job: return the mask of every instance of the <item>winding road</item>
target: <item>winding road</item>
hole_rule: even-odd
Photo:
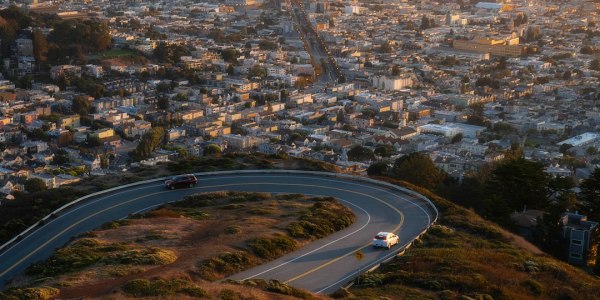
[[[13,278],[24,271],[31,263],[48,258],[58,248],[64,245],[77,235],[98,228],[101,224],[126,217],[130,214],[148,210],[170,201],[175,201],[193,193],[227,190],[278,193],[301,193],[309,195],[331,196],[337,198],[351,208],[356,215],[356,222],[348,228],[312,243],[294,252],[273,261],[232,276],[231,279],[249,279],[253,278],[276,279],[294,286],[319,293],[331,293],[362,272],[393,256],[426,230],[436,218],[435,208],[421,197],[377,181],[327,173],[286,171],[255,171],[245,172],[235,171],[216,174],[198,174],[199,184],[194,188],[171,191],[164,188],[162,181],[158,180],[125,186],[88,199],[64,210],[18,241],[7,247],[0,253],[0,290]],[[373,249],[370,245],[371,238],[379,231],[392,231],[400,236],[400,245],[390,250]],[[360,249],[365,255],[363,260],[359,261],[353,256]]]

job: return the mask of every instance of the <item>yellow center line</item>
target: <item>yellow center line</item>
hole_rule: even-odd
[[[288,280],[284,281],[285,284],[289,284],[291,282],[299,279],[317,271],[330,265],[363,249],[364,249],[371,245],[368,243],[344,254],[327,262],[307,271]],[[369,195],[365,195],[376,200],[386,205],[395,211],[400,215],[401,219],[400,223],[392,230],[393,233],[397,232],[403,224],[404,220],[404,214],[400,210],[388,203],[378,198]],[[362,194],[363,193],[354,192],[348,191],[352,193]]]

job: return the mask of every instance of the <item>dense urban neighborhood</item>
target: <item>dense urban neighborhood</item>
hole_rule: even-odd
[[[545,251],[589,271],[596,269],[600,214],[600,65],[600,2],[592,0],[555,1],[523,0],[497,2],[410,0],[388,1],[342,0],[175,0],[169,1],[139,0],[43,1],[4,1],[0,13],[0,208],[30,193],[73,185],[82,180],[194,158],[256,153],[269,156],[309,159],[332,164],[345,173],[403,179],[436,192],[524,236]]]

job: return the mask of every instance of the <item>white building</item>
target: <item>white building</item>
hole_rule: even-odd
[[[377,88],[388,91],[391,90],[400,90],[404,89],[408,87],[412,87],[413,81],[411,77],[407,76],[390,76],[384,75],[382,76],[374,76],[372,79],[372,85]]]

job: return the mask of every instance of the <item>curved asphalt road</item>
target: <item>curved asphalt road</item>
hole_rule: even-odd
[[[160,182],[149,183],[106,194],[70,208],[19,241],[0,254],[0,289],[14,277],[25,270],[31,263],[48,258],[58,248],[63,246],[73,237],[96,228],[106,222],[126,217],[130,214],[150,209],[170,201],[174,201],[193,193],[226,190],[279,193],[298,193],[336,197],[350,207],[357,216],[355,223],[348,228],[312,243],[294,252],[271,262],[232,276],[231,279],[248,279],[252,278],[277,279],[290,285],[320,293],[331,293],[355,276],[359,270],[363,271],[392,256],[429,226],[434,217],[427,204],[422,200],[386,187],[360,181],[325,176],[302,174],[257,174],[202,175],[196,188],[167,191]],[[393,231],[401,237],[400,245],[391,250],[374,249],[368,245],[378,231]],[[366,256],[360,263],[353,255],[360,248]]]

